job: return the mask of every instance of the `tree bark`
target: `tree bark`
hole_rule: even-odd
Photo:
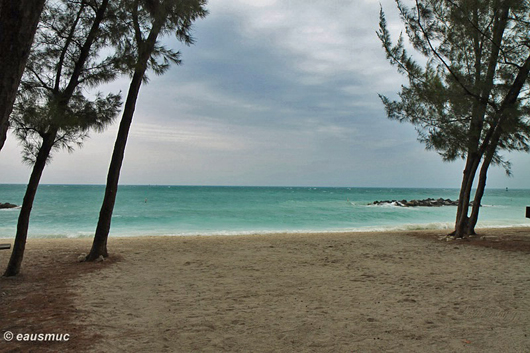
[[[466,165],[463,176],[458,205],[454,232],[450,234],[460,238],[468,235],[469,225],[469,219],[468,214],[472,188],[476,173],[485,151],[485,149],[481,148],[480,139],[484,124],[484,118],[487,110],[488,100],[494,85],[494,79],[503,36],[507,23],[510,6],[505,6],[499,10],[494,22],[491,54],[488,61],[488,65],[484,81],[480,80],[475,83],[475,87],[480,89],[480,99],[474,104],[472,115],[472,119],[469,130],[469,136],[470,138],[467,152]],[[475,69],[479,69],[478,62]],[[480,45],[477,41],[474,45]],[[480,75],[476,77],[479,79]]]
[[[17,225],[17,231],[12,254],[6,271],[4,276],[16,276],[20,271],[21,265],[23,258],[27,236],[31,211],[39,183],[44,169],[53,147],[58,133],[58,126],[51,126],[46,134],[41,135],[43,140],[36,159],[30,179],[27,187]],[[54,93],[54,98],[58,100],[60,109],[66,110],[75,90],[79,83],[79,78],[89,56],[90,50],[95,40],[108,5],[109,0],[103,0],[101,6],[97,9],[93,24],[85,41],[81,48],[79,57],[76,63],[68,85],[64,91],[60,92],[59,83],[63,64],[62,58],[57,73],[57,78]],[[73,23],[71,31],[75,31],[79,20],[77,20]],[[71,42],[69,39],[63,48],[65,53]],[[83,6],[80,7],[78,19],[83,11]]]
[[[101,256],[108,257],[107,244],[108,237],[110,230],[114,206],[118,189],[119,177],[124,157],[126,145],[141,85],[147,68],[147,64],[155,47],[157,37],[160,32],[165,21],[166,15],[162,15],[155,20],[148,37],[145,41],[138,40],[139,57],[129,89],[112,156],[107,177],[107,181],[104,198],[99,217],[91,250],[87,256],[85,261],[93,261]]]
[[[495,150],[496,149],[492,149],[487,152],[483,162],[480,170],[478,183],[474,198],[472,210],[468,225],[467,234],[470,235],[476,235],[475,228],[477,223],[482,199],[485,190],[487,178],[487,172],[492,160]]]
[[[468,226],[468,234],[475,234],[475,227],[478,221],[478,217],[480,208],[481,200],[483,196],[485,189],[487,177],[487,172],[492,160],[502,135],[504,131],[503,126],[510,123],[510,117],[504,113],[515,105],[522,89],[530,74],[530,54],[526,59],[502,103],[497,121],[486,150],[486,154],[480,171],[479,182],[475,196],[472,212]]]
[[[7,131],[9,127],[8,119],[11,113],[16,96],[18,88],[29,54],[40,16],[44,6],[45,0],[1,0],[0,7],[0,149],[1,151],[7,137]]]
[[[35,162],[26,190],[23,201],[18,220],[15,240],[11,256],[6,270],[3,276],[16,276],[20,271],[21,266],[24,254],[28,231],[30,216],[32,208],[39,184],[42,174],[51,151],[55,142],[56,133],[50,133],[43,136],[43,141]]]
[[[124,157],[127,140],[135,109],[137,99],[145,70],[135,72],[130,85],[126,102],[115,143],[107,178],[105,193],[91,250],[87,256],[85,261],[93,261],[101,256],[108,257],[107,244],[108,235],[110,231],[112,216],[118,188],[119,177]]]
[[[450,234],[457,237],[462,237],[466,235],[468,220],[469,222],[468,214],[469,206],[474,179],[481,157],[474,153],[475,154],[468,154],[466,161],[466,166],[464,170],[458,203],[457,214],[454,232]]]

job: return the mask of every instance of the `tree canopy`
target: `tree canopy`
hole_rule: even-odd
[[[117,69],[118,59],[115,55],[101,56],[101,50],[108,46],[113,36],[110,32],[109,13],[108,0],[101,1],[91,0],[77,1],[65,0],[48,3],[44,10],[34,44],[21,85],[14,112],[11,119],[15,132],[23,144],[23,157],[25,161],[33,162],[39,147],[39,139],[45,135],[55,131],[54,149],[63,148],[71,151],[74,145],[80,145],[90,129],[100,131],[116,116],[121,104],[120,94],[109,94],[104,97],[101,93],[87,95],[86,91],[115,78],[119,73]]]
[[[64,148],[71,151],[74,145],[81,145],[90,130],[100,131],[113,121],[121,106],[120,94],[109,94],[105,97],[99,93],[88,95],[87,91],[116,77],[119,60],[114,54],[106,57],[101,53],[114,39],[112,32],[107,30],[112,22],[115,3],[111,6],[109,0],[62,0],[48,2],[45,6],[22,81],[11,119],[11,124],[23,147],[23,160],[33,166],[18,220],[14,248],[5,275],[13,276],[19,273],[24,252],[32,206],[43,171],[51,156],[53,150]]]
[[[390,63],[408,78],[408,85],[402,87],[398,100],[392,100],[384,96],[380,96],[390,119],[412,123],[418,132],[419,139],[429,149],[436,150],[446,162],[461,158],[466,160],[457,216],[457,228],[463,228],[466,222],[471,189],[475,175],[481,162],[486,171],[490,163],[502,165],[509,174],[511,165],[502,156],[501,151],[530,151],[530,110],[528,73],[530,68],[530,2],[510,0],[416,0],[414,8],[408,8],[400,0],[395,0],[406,30],[409,46],[426,59],[425,64],[421,64],[410,55],[403,35],[393,44],[383,9],[380,14],[380,26],[378,34]],[[485,172],[483,183],[485,188]]]

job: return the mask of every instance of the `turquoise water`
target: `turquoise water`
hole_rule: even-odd
[[[279,232],[323,232],[399,230],[414,229],[450,229],[453,225],[456,210],[454,206],[431,208],[405,208],[394,206],[372,206],[368,204],[376,200],[442,198],[458,199],[458,189],[347,188],[273,187],[215,187],[193,186],[120,186],[112,223],[111,236],[169,235],[223,235]],[[95,229],[105,186],[87,185],[41,185],[37,194],[30,223],[29,237],[91,237]],[[530,190],[493,190],[486,191],[481,212],[479,227],[530,226],[530,220],[525,218],[525,206],[530,205]],[[0,238],[14,238],[19,209],[0,210]],[[25,185],[0,185],[0,202],[21,204]]]

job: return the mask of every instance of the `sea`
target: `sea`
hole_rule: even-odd
[[[246,234],[332,232],[373,232],[391,230],[453,229],[457,206],[429,207],[400,207],[394,204],[370,205],[373,201],[390,200],[440,198],[457,200],[459,189],[426,188],[367,188],[345,187],[256,187],[199,186],[123,185],[119,189],[112,220],[111,237],[141,236],[240,235]],[[72,238],[93,237],[104,192],[104,185],[40,185],[33,205],[28,238]],[[530,189],[487,189],[483,199],[478,227],[509,227],[530,226],[530,219],[525,218],[525,207],[530,205]],[[11,209],[0,209],[0,238],[14,238],[19,208]],[[25,190],[25,185],[0,185],[0,202],[21,205]]]

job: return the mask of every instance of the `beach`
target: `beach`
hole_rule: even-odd
[[[91,239],[29,239],[21,277],[0,279],[1,333],[68,333],[68,342],[0,342],[0,351],[44,351],[131,352],[503,352],[530,352],[530,305],[529,228],[482,229],[472,243],[464,240],[444,241],[445,230],[394,232],[249,235],[239,236],[142,237],[109,239],[109,260],[97,263],[77,262],[80,254],[89,252]],[[0,264],[4,270],[9,256],[9,251],[1,251]]]

